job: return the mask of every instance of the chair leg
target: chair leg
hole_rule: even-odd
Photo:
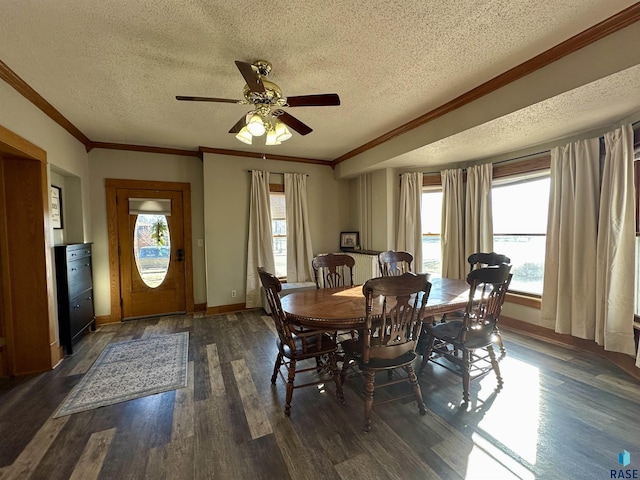
[[[433,347],[435,341],[435,337],[431,336],[430,336],[425,347],[425,350],[422,357],[422,362],[417,375],[421,375],[428,362],[429,359],[432,353]]]
[[[417,377],[414,369],[412,365],[408,365],[406,368],[408,375],[410,384],[413,388],[419,411],[420,415],[426,415],[426,407],[424,403]]]
[[[505,356],[506,356],[506,351],[504,347],[500,332],[497,326],[496,325],[494,332],[495,338],[498,345],[500,349],[500,356],[501,358]]]
[[[365,381],[365,385],[364,414],[365,418],[364,431],[368,433],[371,429],[371,414],[373,406],[375,377],[375,371],[371,370],[366,370],[364,373]]]
[[[336,358],[336,354],[333,352],[328,355],[328,359],[331,370],[332,376],[336,386],[336,395],[341,404],[345,404],[345,400],[342,387],[342,380],[340,371],[337,365]]]
[[[295,376],[296,360],[290,359],[288,366],[288,379],[286,387],[286,392],[285,415],[290,417],[291,403],[294,387],[294,380]]]
[[[273,373],[271,379],[271,383],[275,385],[276,381],[278,374],[280,368],[282,364],[282,354],[278,353],[274,367]]]
[[[345,383],[349,366],[350,359],[348,355],[345,353],[343,358],[343,362],[342,367],[340,371],[340,379],[342,386]]]
[[[487,349],[491,362],[493,368],[497,378],[498,388],[498,389],[502,388],[503,384],[503,380],[501,376],[501,372],[500,371],[498,362],[496,358],[495,353],[492,346],[490,344],[487,348]]]
[[[463,370],[462,374],[463,386],[463,401],[465,404],[469,402],[470,398],[469,394],[470,388],[470,375],[471,355],[471,351],[466,349],[462,351],[463,355]]]

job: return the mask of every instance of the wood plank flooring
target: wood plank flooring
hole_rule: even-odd
[[[626,449],[631,455],[630,469],[640,469],[640,384],[617,368],[591,355],[502,331],[508,355],[500,362],[505,388],[495,393],[495,377],[491,374],[472,385],[472,402],[467,410],[460,409],[461,379],[431,363],[419,380],[428,412],[422,417],[411,398],[374,407],[372,432],[363,433],[363,406],[356,379],[345,385],[346,406],[336,400],[333,385],[295,389],[290,419],[283,415],[285,388],[282,378],[272,387],[270,379],[276,353],[272,321],[261,309],[216,316],[176,316],[107,325],[89,334],[77,345],[76,353],[51,372],[33,376],[0,380],[0,479],[323,479],[611,479],[610,470],[622,468],[617,462],[619,452]],[[188,387],[55,419],[52,414],[108,343],[180,331],[190,332]]]

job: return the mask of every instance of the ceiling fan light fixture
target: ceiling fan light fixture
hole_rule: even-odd
[[[278,139],[275,130],[271,129],[271,130],[267,131],[267,133],[265,145],[278,145],[282,143]]]
[[[266,128],[264,123],[260,115],[255,112],[250,118],[247,123],[246,127],[251,135],[256,136],[261,136],[265,134]]]
[[[252,144],[252,135],[249,131],[247,127],[247,125],[240,130],[236,136],[236,139],[246,144]]]
[[[287,140],[292,137],[292,135],[285,124],[281,121],[279,119],[276,123],[275,134],[278,141],[279,142],[283,142]]]

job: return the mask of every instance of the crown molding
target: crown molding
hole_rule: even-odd
[[[322,165],[331,167],[332,166],[330,161],[309,158],[278,155],[255,152],[249,152],[234,150],[222,149],[206,147],[199,147],[200,152],[224,155],[239,156],[252,158],[256,158],[272,160],[277,160],[311,164]]]
[[[559,44],[532,58],[427,113],[395,129],[390,131],[359,147],[331,161],[332,168],[345,161],[406,133],[431,121],[455,110],[503,87],[595,42],[640,20],[640,2],[631,6]]]
[[[91,141],[76,127],[20,77],[8,67],[5,63],[0,60],[0,79],[2,79],[43,112],[78,140],[85,145],[88,152],[91,148]]]
[[[91,148],[87,149],[89,151],[94,148],[131,151],[173,155],[186,156],[192,156],[202,158],[202,156],[200,152],[196,150],[177,149],[161,147],[137,145],[117,143],[95,142],[91,142]]]

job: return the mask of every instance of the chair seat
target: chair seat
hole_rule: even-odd
[[[425,327],[428,334],[453,345],[462,348],[471,349],[484,348],[492,343],[492,337],[491,332],[484,328],[476,329],[472,329],[468,332],[466,340],[463,345],[458,339],[461,331],[464,327],[463,321],[456,320]]]
[[[284,344],[279,340],[277,342],[278,349],[283,356],[290,359],[293,357],[297,360],[316,357],[317,356],[327,354],[334,351],[337,347],[336,343],[329,335],[319,333],[318,336],[312,337],[300,337],[294,336],[293,341],[295,348],[294,352],[288,345]],[[317,341],[320,340],[321,335],[321,342]]]
[[[362,359],[363,344],[362,339],[354,339],[352,340],[346,340],[341,343],[342,347],[347,355],[355,360],[361,368],[365,368],[373,370],[385,370],[402,367],[413,362],[417,356],[415,352],[411,351],[407,352],[400,357],[388,359],[384,358],[370,358],[369,362],[365,364]]]

